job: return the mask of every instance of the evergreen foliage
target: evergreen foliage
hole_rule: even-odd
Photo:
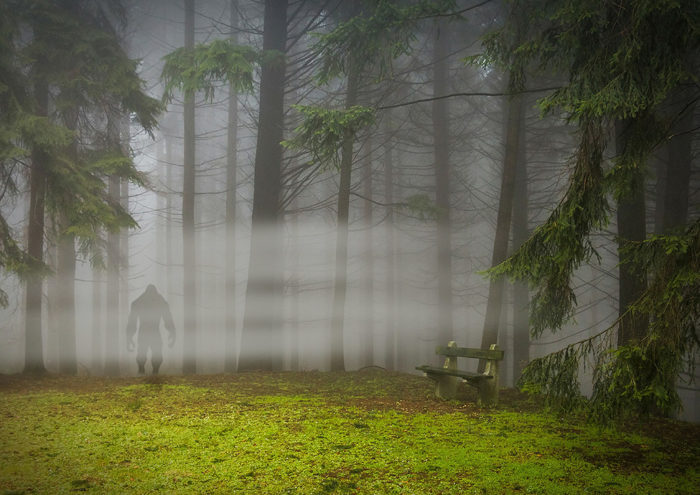
[[[135,222],[121,206],[108,198],[105,178],[112,173],[143,186],[145,177],[136,170],[130,157],[100,129],[102,123],[121,115],[128,115],[149,133],[155,128],[162,103],[144,93],[144,83],[136,73],[137,61],[129,59],[119,43],[111,22],[124,14],[119,2],[111,2],[106,12],[94,2],[10,2],[0,4],[0,74],[0,163],[3,192],[16,193],[16,183],[28,166],[32,150],[42,151],[48,158],[45,171],[47,183],[47,214],[69,219],[65,231],[57,234],[75,236],[84,254],[99,262],[99,230],[103,228],[113,231],[125,226],[134,226]],[[0,217],[0,266],[7,271],[23,275],[45,268],[40,260],[30,259],[4,218]],[[36,115],[36,95],[28,91],[38,79],[48,84],[53,111],[48,117]],[[0,294],[0,304],[7,304],[6,294]]]
[[[333,110],[316,107],[296,105],[293,107],[302,114],[304,120],[295,130],[293,139],[283,142],[284,145],[291,148],[307,150],[311,154],[310,164],[319,164],[323,167],[332,167],[338,169],[340,165],[342,144],[347,135],[355,136],[359,131],[373,123],[375,119],[375,113],[373,109],[360,106],[353,106],[345,110]]]
[[[571,162],[572,171],[566,193],[548,219],[514,255],[490,271],[491,275],[529,281],[533,289],[532,334],[537,337],[546,329],[557,330],[572,317],[576,302],[571,280],[576,269],[597,256],[589,236],[607,225],[612,208],[609,199],[621,200],[642,186],[648,158],[652,151],[670,136],[670,128],[681,115],[665,115],[662,106],[674,92],[691,87],[691,98],[697,98],[700,4],[694,1],[659,0],[654,2],[589,0],[572,2],[567,0],[527,2],[513,1],[511,16],[503,28],[485,38],[486,55],[481,62],[498,64],[516,73],[516,90],[525,70],[551,70],[568,75],[567,83],[540,101],[542,112],[562,111],[579,129],[579,142]],[[611,418],[631,411],[670,413],[680,406],[674,387],[677,376],[688,358],[691,366],[698,348],[698,221],[684,232],[671,236],[656,236],[641,243],[631,244],[621,252],[621,262],[646,275],[651,282],[641,297],[627,310],[649,316],[649,333],[640,341],[613,349],[611,336],[619,322],[594,337],[531,363],[521,379],[525,388],[546,393],[552,401],[569,406],[581,403],[576,377],[580,360],[588,361],[594,371],[594,393],[590,403],[599,418]],[[616,121],[626,123],[625,147],[607,164],[604,153]]]
[[[232,85],[237,91],[246,92],[253,92],[253,72],[256,64],[277,58],[280,54],[261,53],[248,46],[235,44],[229,39],[213,41],[207,44],[197,44],[192,51],[182,47],[172,52],[164,57],[165,62],[161,77],[165,85],[163,100],[167,102],[172,101],[174,89],[185,92],[192,91],[203,91],[205,96],[210,101],[213,97],[217,83],[225,81]]]

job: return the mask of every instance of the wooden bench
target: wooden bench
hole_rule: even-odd
[[[499,375],[499,361],[503,360],[504,352],[495,344],[491,345],[489,350],[458,347],[454,341],[450,341],[447,346],[437,346],[436,354],[446,356],[444,367],[437,367],[426,365],[416,367],[416,369],[424,372],[428,377],[436,382],[435,395],[441,399],[450,400],[456,397],[457,387],[462,380],[477,388],[479,392],[478,404],[482,406],[489,406],[496,405],[498,401]],[[484,373],[479,373],[460,370],[457,367],[457,357],[483,359],[487,361]]]

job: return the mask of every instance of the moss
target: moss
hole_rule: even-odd
[[[0,378],[0,458],[0,493],[296,493],[300,494],[383,493],[417,494],[510,493],[692,493],[699,482],[699,427],[667,422],[671,443],[664,441],[664,428],[639,424],[633,432],[597,428],[575,419],[562,419],[538,409],[512,393],[500,408],[483,410],[468,401],[440,402],[430,397],[431,385],[423,378],[409,375],[374,373],[269,373],[180,378],[98,380],[48,377],[42,382]]]

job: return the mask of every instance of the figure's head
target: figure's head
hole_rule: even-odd
[[[158,294],[158,292],[155,286],[156,285],[150,284],[146,287],[145,294],[152,295]]]

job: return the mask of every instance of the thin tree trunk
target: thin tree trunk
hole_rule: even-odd
[[[285,62],[280,58],[264,63],[261,70],[259,122],[256,149],[250,259],[241,347],[238,365],[238,370],[271,369],[281,367],[283,355],[281,346],[280,329],[282,277],[282,238],[279,226],[279,216],[281,189],[281,171],[284,112]],[[263,50],[285,53],[287,37],[287,0],[265,0]]]
[[[173,202],[172,194],[174,189],[173,170],[172,144],[170,136],[166,136],[165,141],[166,148],[165,153],[167,166],[166,171],[166,213],[165,236],[166,241],[165,252],[166,280],[167,294],[169,296],[174,293],[172,270],[174,265],[173,254]]]
[[[53,271],[53,276],[46,277],[46,296],[45,300],[46,308],[46,325],[47,329],[45,347],[45,365],[48,370],[59,370],[60,347],[59,343],[60,325],[61,324],[59,310],[60,298],[60,282],[58,279],[58,259],[57,236],[58,228],[55,223],[55,218],[48,217],[49,225],[44,229],[51,234],[46,235],[45,260],[46,265]]]
[[[129,291],[130,254],[129,245],[129,227],[123,227],[120,231],[120,315],[126,316],[130,310]],[[129,119],[128,115],[122,115],[120,122],[120,143],[122,153],[126,156],[130,156],[130,136]],[[120,199],[120,203],[125,212],[129,212],[130,207],[129,188],[129,182],[126,178],[122,178],[121,182]],[[120,355],[123,351],[123,347],[120,345]]]
[[[512,213],[520,134],[522,106],[522,98],[518,96],[513,96],[508,105],[505,151],[496,228],[491,266],[495,266],[505,259],[507,255]],[[486,313],[482,337],[481,349],[489,349],[490,345],[498,343],[498,339],[502,306],[504,282],[503,278],[490,281]],[[483,372],[486,362],[480,359],[479,370]]]
[[[363,322],[365,331],[361,349],[361,353],[364,366],[370,366],[374,364],[374,259],[373,232],[373,207],[372,203],[373,189],[372,179],[373,175],[372,158],[372,141],[370,137],[366,143],[367,150],[366,162],[364,166],[363,189],[363,194],[365,198],[363,206],[364,214],[364,261],[365,269],[364,302],[365,317]]]
[[[73,375],[77,374],[77,368],[75,316],[75,286],[76,264],[75,236],[67,232],[70,225],[70,218],[64,210],[58,217],[56,279],[60,288],[56,295],[58,329],[59,373]],[[76,109],[66,111],[65,124],[68,129],[75,131],[77,124],[78,114]],[[68,156],[74,161],[78,161],[78,143],[74,138],[67,151]]]
[[[107,270],[106,303],[105,353],[104,373],[109,376],[117,376],[120,372],[120,360],[119,335],[120,329],[119,320],[120,300],[119,282],[120,259],[119,232],[111,230],[107,233]],[[116,153],[120,145],[118,120],[115,114],[108,117],[107,129],[108,137],[111,146]],[[108,193],[110,202],[114,205],[119,205],[120,199],[120,177],[114,174],[108,178]]]
[[[526,282],[514,282],[513,290],[513,384],[517,383],[525,366],[529,363],[529,347],[530,343],[529,326],[529,290]],[[519,140],[519,157],[516,172],[512,219],[513,250],[518,248],[529,238],[528,213],[528,182],[527,159],[525,151],[525,140],[524,125],[520,124],[523,131]],[[524,115],[521,120],[524,124]]]
[[[92,270],[93,277],[92,288],[92,327],[91,334],[92,338],[91,355],[92,362],[91,367],[93,375],[101,375],[103,372],[103,364],[102,359],[103,345],[102,332],[104,323],[102,310],[103,306],[102,273],[102,269],[93,267]]]
[[[433,102],[432,114],[434,138],[434,164],[436,184],[436,204],[439,210],[437,222],[438,274],[438,340],[443,346],[453,339],[453,305],[452,282],[452,259],[449,184],[450,178],[449,147],[450,143],[449,128],[449,115],[446,99],[438,99]],[[447,58],[449,53],[448,36],[446,31],[447,23],[442,22],[437,25],[434,52],[434,59],[433,90],[435,98],[448,93],[448,67]]]
[[[666,188],[663,197],[663,221],[661,231],[666,234],[686,226],[688,215],[690,176],[692,157],[692,141],[693,135],[690,131],[693,127],[693,116],[696,103],[694,103],[686,109],[674,128],[674,137],[667,143],[668,155],[668,160],[666,172]]]
[[[195,255],[194,197],[195,193],[195,107],[193,91],[186,91],[184,105],[184,166],[182,208],[183,257],[183,366],[183,374],[196,374],[196,331],[197,317]],[[185,0],[185,48],[191,51],[194,47],[194,0]]]
[[[290,247],[291,251],[290,256],[291,260],[290,281],[291,300],[290,329],[290,369],[294,371],[300,371],[300,274],[300,247],[299,224],[299,214],[295,211],[290,218]],[[297,197],[292,202],[292,209],[296,209],[297,203]]]
[[[238,95],[235,87],[232,83],[229,87],[228,113],[227,168],[226,182],[227,186],[226,199],[226,271],[225,294],[226,307],[225,324],[225,372],[236,372],[235,340],[236,332],[235,316],[236,312],[236,231],[237,166],[238,130]],[[230,23],[232,31],[231,38],[232,42],[237,43],[238,35],[238,0],[230,0]]]
[[[75,319],[75,274],[76,264],[75,239],[73,235],[65,233],[70,224],[67,215],[62,214],[59,223],[59,233],[57,251],[57,279],[59,286],[57,306],[58,314],[58,323],[59,373],[73,375],[77,374]]]
[[[26,286],[25,350],[25,358],[24,373],[33,374],[41,374],[46,372],[43,355],[42,326],[42,298],[43,276],[38,267],[27,277]],[[43,261],[46,183],[45,167],[47,167],[48,157],[44,152],[35,147],[32,152],[30,174],[30,200],[28,230],[27,252],[38,264]],[[45,81],[38,81],[35,87],[37,106],[37,115],[46,117],[48,104],[48,86]]]
[[[119,255],[119,232],[109,231],[107,235],[107,273],[106,296],[106,317],[104,371],[107,376],[116,376],[120,374],[119,354],[119,334],[120,330],[119,323],[119,268],[120,264]],[[111,174],[108,185],[108,193],[111,201],[115,204],[119,204],[120,190],[120,177]]]
[[[344,330],[345,305],[347,294],[348,235],[349,225],[349,205],[353,159],[353,150],[354,138],[351,132],[346,131],[342,143],[338,200],[336,249],[334,287],[333,313],[331,324],[331,371],[345,371],[343,334]],[[345,108],[349,109],[356,104],[357,96],[358,73],[353,73],[348,76],[348,83]]]
[[[385,223],[386,251],[386,299],[387,303],[386,312],[385,345],[385,367],[389,370],[395,370],[395,320],[396,316],[395,283],[395,244],[393,218],[393,185],[394,181],[393,150],[390,140],[393,132],[390,111],[386,116],[387,142],[385,146],[384,171],[385,201],[387,210]]]
[[[618,345],[626,345],[640,340],[647,333],[648,321],[644,315],[628,313],[629,306],[636,301],[646,287],[646,279],[631,271],[629,265],[622,263],[619,267],[619,313],[622,318],[618,330]],[[618,201],[617,216],[619,247],[622,248],[626,241],[641,241],[646,238],[645,203],[643,183],[628,196]],[[617,121],[616,126],[616,145],[618,154],[624,151],[626,144],[627,121]]]

